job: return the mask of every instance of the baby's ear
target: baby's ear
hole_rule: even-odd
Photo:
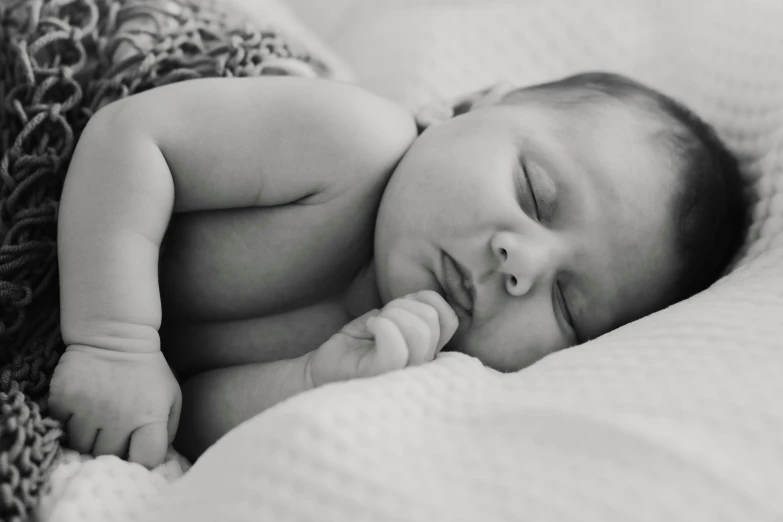
[[[430,101],[418,110],[414,116],[420,133],[428,127],[473,110],[494,105],[515,88],[509,81],[500,81],[488,87],[449,99],[438,99]]]

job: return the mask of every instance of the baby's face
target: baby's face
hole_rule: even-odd
[[[677,268],[671,212],[675,170],[663,144],[653,138],[658,122],[646,121],[634,110],[606,105],[586,114],[573,109],[557,107],[540,99],[473,111],[428,129],[415,141],[392,176],[380,205],[375,238],[375,265],[378,288],[383,303],[423,288],[438,291],[456,310],[461,323],[448,348],[478,357],[484,364],[502,371],[516,371],[552,352],[593,338],[663,307]],[[474,295],[465,300],[454,263],[459,267]]]

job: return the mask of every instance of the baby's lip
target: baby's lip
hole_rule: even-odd
[[[443,250],[441,259],[442,265],[443,280],[442,285],[448,300],[450,300],[465,312],[465,314],[472,318],[475,304],[475,288],[467,270],[455,259]]]
[[[460,272],[462,276],[462,280],[463,286],[467,292],[470,297],[471,303],[471,313],[476,301],[476,291],[472,276],[467,268],[458,262],[456,259],[452,258],[455,264]]]

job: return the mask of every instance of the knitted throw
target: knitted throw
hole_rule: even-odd
[[[201,77],[253,76],[263,74],[322,74],[327,66],[305,54],[293,51],[277,32],[246,27],[209,0],[1,0],[0,11],[0,521],[25,521],[46,486],[47,477],[58,457],[62,433],[57,422],[46,416],[46,398],[51,374],[64,348],[59,329],[59,305],[56,233],[58,208],[63,182],[74,147],[88,120],[100,107],[115,100],[165,84]],[[140,38],[145,42],[140,52],[118,53],[122,45],[132,50]],[[136,18],[144,23],[127,29]]]

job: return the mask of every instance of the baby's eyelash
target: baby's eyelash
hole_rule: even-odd
[[[567,302],[560,282],[556,283],[557,290],[559,294],[559,299],[563,313],[564,317],[569,325],[573,326],[573,321],[570,312],[568,308]]]
[[[552,173],[541,167],[538,162],[525,160],[521,160],[522,169],[524,173],[527,185],[527,190],[529,194],[536,212],[537,220],[548,225],[553,225],[556,217],[559,216],[559,189],[552,177]]]
[[[577,332],[576,326],[575,324],[562,288],[562,284],[558,281],[555,285],[558,296],[557,300],[559,301],[563,317],[577,339],[578,343],[579,334]]]
[[[540,212],[538,203],[536,195],[534,190],[528,173],[528,169],[524,161],[521,161],[521,168],[527,187],[527,191],[530,195],[532,202],[534,212],[536,220],[540,220]]]

